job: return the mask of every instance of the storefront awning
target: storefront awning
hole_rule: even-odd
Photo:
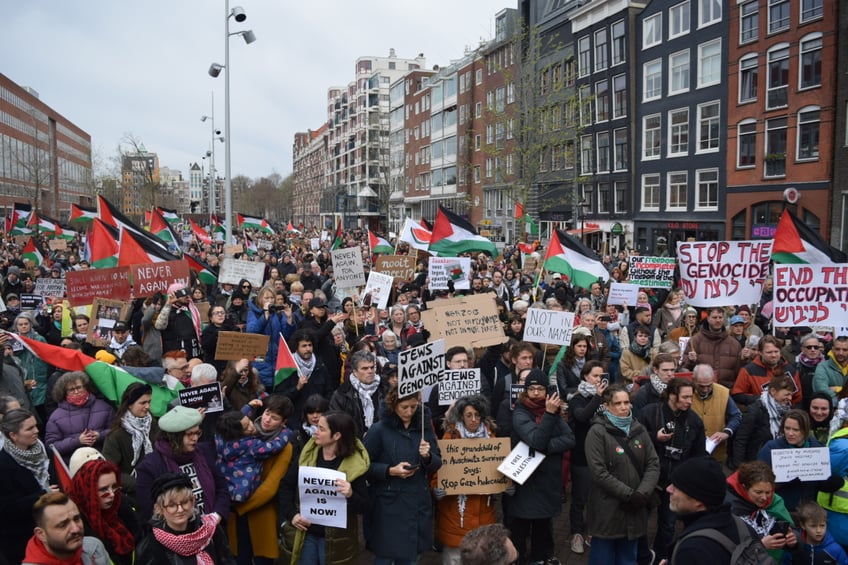
[[[567,230],[567,233],[579,237],[582,235],[580,234],[586,235],[596,233],[603,231],[599,228],[588,228],[588,227],[582,230],[579,228],[575,229]]]

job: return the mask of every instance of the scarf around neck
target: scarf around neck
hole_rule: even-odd
[[[311,358],[305,360],[298,354],[293,355],[295,361],[298,367],[298,373],[303,376],[309,379],[317,363],[316,357],[314,353],[309,357]]]
[[[83,565],[82,556],[83,549],[81,545],[70,560],[61,560],[48,551],[41,540],[36,536],[32,536],[27,544],[25,555],[23,562],[41,565]]]
[[[798,355],[797,360],[800,364],[806,367],[810,368],[814,368],[824,360],[824,356],[820,356],[814,359],[806,356],[803,352]]]
[[[152,444],[150,440],[150,432],[152,421],[152,416],[148,413],[145,417],[139,418],[134,416],[128,411],[122,418],[121,426],[125,431],[131,435],[133,455],[131,465],[133,469],[138,461],[153,450]]]
[[[546,410],[545,398],[543,397],[536,399],[532,399],[527,396],[521,403],[534,415],[536,424],[540,423]]]
[[[791,405],[784,405],[777,403],[767,389],[762,392],[760,397],[764,406],[768,411],[770,431],[772,438],[776,438],[780,436],[780,423],[784,415],[791,409]]]
[[[629,348],[632,353],[636,355],[640,358],[648,362],[650,358],[650,353],[651,347],[650,342],[641,347],[635,340],[630,342]]]
[[[651,384],[656,393],[660,396],[665,391],[667,387],[667,383],[663,382],[658,375],[652,373],[650,377]]]
[[[590,398],[597,395],[597,387],[591,384],[586,381],[579,381],[577,392],[584,397]]]
[[[459,434],[461,439],[489,438],[490,436],[489,432],[485,425],[481,422],[476,432],[472,432],[467,430],[462,421],[458,421],[455,425],[456,429]]]
[[[370,428],[374,421],[374,417],[375,409],[372,396],[379,386],[380,382],[379,376],[375,376],[374,381],[368,385],[360,382],[352,373],[349,378],[352,387],[358,394],[360,403],[362,407],[364,416],[366,430]]]
[[[8,440],[4,444],[3,448],[18,464],[32,472],[35,478],[39,484],[45,491],[49,491],[50,484],[49,473],[49,461],[44,444],[39,440],[32,446],[25,450],[18,448],[12,441]]]
[[[603,414],[612,425],[624,432],[627,437],[629,435],[633,420],[633,414],[632,410],[626,417],[620,417],[613,414],[607,410],[604,410]]]
[[[156,541],[165,548],[183,557],[196,556],[198,565],[215,565],[214,561],[206,549],[211,543],[216,529],[217,519],[210,514],[200,516],[200,525],[193,531],[180,534],[171,533],[164,529],[154,526],[152,530]]]

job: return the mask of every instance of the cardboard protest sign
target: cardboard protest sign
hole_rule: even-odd
[[[52,239],[48,241],[48,245],[49,249],[57,251],[63,251],[68,249],[67,241],[63,239]]]
[[[575,313],[535,308],[528,308],[524,333],[524,339],[529,342],[546,344],[567,346],[571,344],[571,338],[574,326]]]
[[[467,257],[430,257],[428,269],[429,285],[430,290],[447,290],[449,287],[448,282],[452,281],[455,290],[470,289],[471,263],[471,259]]]
[[[846,305],[848,301],[848,265],[838,264],[777,264],[774,269],[774,297],[773,326],[780,327],[823,325],[840,327],[848,325],[848,313]]]
[[[375,269],[382,273],[393,277],[398,280],[406,282],[411,281],[414,277],[416,265],[416,258],[408,255],[378,255],[376,262]]]
[[[607,304],[620,305],[626,304],[629,305],[634,305],[636,304],[640,287],[634,284],[613,282],[610,285],[610,290],[607,299]]]
[[[826,480],[831,476],[830,453],[827,447],[815,448],[773,449],[771,452],[772,466],[777,482],[788,482],[797,478],[803,481],[813,481]]]
[[[250,359],[254,357],[263,357],[267,354],[268,346],[270,339],[268,335],[239,332],[235,331],[219,331],[218,338],[215,354],[215,360],[237,360],[245,358]]]
[[[124,301],[95,298],[92,303],[91,316],[91,322],[88,328],[86,342],[94,345],[98,347],[106,347],[110,342],[112,338],[112,329],[117,321],[127,321],[129,318],[130,305]]]
[[[769,272],[769,263],[771,259],[772,240],[752,241],[677,242],[677,250],[681,279],[681,286],[685,294],[687,304],[695,307],[728,306],[757,303],[760,299],[763,283]]]
[[[365,276],[361,250],[357,247],[352,247],[332,250],[332,256],[333,274],[337,288],[350,288],[364,285],[366,281]]]
[[[234,257],[235,255],[244,253],[244,248],[242,244],[235,244],[231,245],[224,245],[224,253],[225,257]]]
[[[298,484],[300,500],[300,514],[312,523],[329,527],[342,528],[347,527],[347,498],[337,491],[336,480],[346,480],[345,473],[334,470],[316,467],[300,466],[298,470]]]
[[[522,255],[522,271],[524,274],[533,275],[538,267],[538,259],[532,255]]]
[[[481,376],[479,367],[469,369],[445,370],[439,379],[438,395],[439,394],[438,402],[440,406],[447,406],[459,399],[471,395],[479,394],[481,391]]]
[[[190,287],[190,274],[187,260],[174,261],[130,265],[130,275],[132,279],[134,294],[138,297],[147,297],[160,293],[165,294],[170,286],[176,282]]]
[[[442,458],[442,465],[437,474],[437,487],[445,490],[448,495],[473,494],[493,494],[502,492],[511,484],[510,480],[499,471],[498,467],[510,453],[510,438],[481,438],[474,439],[438,440]]]
[[[393,277],[372,270],[369,274],[365,288],[363,292],[363,303],[369,303],[366,299],[370,294],[370,304],[381,309],[386,309],[392,289]]]
[[[399,352],[398,377],[398,392],[401,398],[419,392],[425,388],[436,384],[444,368],[445,341],[440,339],[414,348]]]
[[[222,412],[224,408],[223,403],[223,396],[220,382],[206,384],[182,389],[178,392],[180,405],[197,409],[204,408],[207,413]]]
[[[629,282],[639,287],[652,288],[671,288],[673,284],[676,259],[669,257],[629,256],[628,278]]]
[[[507,340],[498,312],[493,293],[471,295],[452,299],[439,300],[428,303],[428,309],[421,312],[424,324],[434,338],[444,338],[447,348],[457,345],[470,346],[476,348],[500,344]]]
[[[525,442],[521,441],[507,456],[498,467],[499,471],[514,482],[523,485],[538,467],[545,457],[543,453],[531,449]]]
[[[63,278],[40,277],[35,280],[35,293],[47,297],[54,297],[61,298],[65,296],[66,290],[66,280]]]
[[[265,268],[265,263],[237,259],[230,257],[225,257],[221,264],[218,279],[220,283],[224,283],[236,285],[243,279],[247,279],[254,288],[260,288],[263,284]]]
[[[67,271],[66,276],[66,284],[68,300],[71,306],[79,306],[91,304],[96,297],[110,297],[116,300],[128,301],[131,294],[130,290],[129,267],[112,268],[80,271]]]

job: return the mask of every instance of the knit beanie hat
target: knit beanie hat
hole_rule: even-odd
[[[549,379],[541,369],[535,368],[530,371],[530,372],[525,378],[524,386],[525,392],[531,385],[538,385],[542,386],[547,387],[549,383]]]
[[[721,506],[724,500],[727,486],[726,479],[719,462],[711,456],[702,456],[685,460],[673,470],[670,476],[670,483],[677,489],[683,492],[692,498],[703,503],[708,508],[715,508]]]

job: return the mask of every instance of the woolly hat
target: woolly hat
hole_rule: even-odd
[[[151,495],[153,503],[158,499],[160,495],[170,490],[177,488],[181,488],[192,489],[192,483],[188,476],[180,472],[168,472],[157,477],[153,482],[151,486]]]
[[[674,487],[694,499],[701,502],[708,508],[716,508],[722,505],[726,494],[727,482],[719,462],[711,456],[702,456],[685,460],[674,469],[670,476],[670,482]]]
[[[94,460],[105,460],[105,458],[97,449],[90,447],[80,447],[74,451],[69,462],[69,472],[72,479],[77,472],[86,462]]]
[[[177,433],[185,431],[200,424],[202,419],[201,413],[196,409],[183,406],[176,406],[167,412],[160,418],[158,423],[160,430],[170,433]]]
[[[7,272],[7,276],[10,275],[14,275],[20,277],[21,272],[19,267],[15,265],[12,265],[8,267]]]
[[[525,378],[524,385],[525,392],[531,385],[538,385],[542,386],[547,387],[549,383],[549,379],[547,375],[541,370],[537,368],[533,368],[528,374]]]

